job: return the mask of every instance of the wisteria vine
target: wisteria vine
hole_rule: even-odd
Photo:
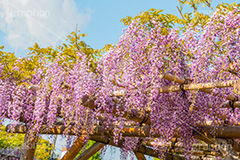
[[[74,125],[76,135],[81,135],[83,128],[89,133],[95,124],[99,123],[106,128],[115,125],[115,142],[122,139],[121,130],[129,120],[120,116],[118,117],[111,114],[113,106],[122,109],[117,111],[119,115],[136,110],[146,112],[150,107],[151,123],[151,134],[160,133],[160,137],[133,138],[129,137],[124,141],[123,150],[127,151],[136,148],[140,141],[151,139],[157,142],[167,142],[172,139],[176,131],[179,131],[180,140],[185,144],[186,152],[191,150],[191,145],[195,140],[193,136],[193,128],[197,129],[197,126],[202,125],[207,121],[212,121],[212,126],[231,125],[238,123],[240,119],[239,109],[225,109],[220,107],[222,103],[226,101],[226,96],[235,94],[231,88],[214,88],[212,94],[208,94],[198,91],[188,91],[164,93],[159,93],[159,88],[166,86],[180,85],[164,79],[160,76],[167,73],[191,80],[195,83],[216,82],[230,80],[239,80],[238,76],[228,71],[232,70],[238,73],[239,69],[240,33],[240,13],[237,9],[233,11],[215,12],[206,25],[192,28],[190,23],[187,31],[181,34],[175,29],[168,29],[168,34],[163,35],[161,31],[163,27],[160,22],[151,21],[154,27],[152,28],[137,21],[132,22],[120,38],[118,43],[99,60],[97,69],[93,72],[85,54],[80,52],[76,53],[80,57],[72,68],[66,63],[62,63],[62,57],[58,57],[53,63],[38,69],[31,79],[27,79],[20,83],[15,79],[10,77],[0,79],[0,119],[9,118],[14,121],[26,123],[31,129],[32,133],[38,133],[43,124],[47,124],[50,129],[59,117],[64,122],[66,135],[70,127]],[[95,100],[96,111],[82,106],[81,100],[86,95]],[[119,97],[112,94],[119,91],[123,92]],[[31,85],[39,86],[39,89],[30,89]],[[130,121],[132,125],[142,125],[136,122]],[[154,150],[163,150],[157,146],[154,146]],[[4,68],[0,66],[0,74]]]

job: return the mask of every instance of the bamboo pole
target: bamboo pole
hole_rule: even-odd
[[[194,90],[209,89],[218,88],[233,87],[236,82],[236,80],[227,80],[229,81],[219,82],[202,83],[194,84],[189,84],[183,85],[183,90],[187,91],[188,90]],[[164,93],[175,92],[182,91],[182,90],[179,85],[178,86],[174,86],[166,87],[168,86],[160,87],[159,89],[159,93]]]
[[[182,78],[180,78],[176,76],[169,74],[165,74],[161,76],[163,77],[161,78],[171,81],[176,82],[180,84],[184,84],[184,81],[186,81]],[[210,89],[199,89],[199,91],[204,92],[210,94],[212,93],[212,90]],[[228,100],[233,101],[235,98],[235,96],[233,95],[229,95],[225,98]],[[187,84],[189,84],[192,82],[188,80],[187,79]],[[235,83],[231,84],[234,85],[234,84]],[[232,85],[231,87],[233,87]]]
[[[97,142],[95,143],[89,148],[77,157],[75,160],[86,160],[90,158],[91,157],[96,153],[102,148],[106,145],[103,143]]]
[[[221,106],[223,108],[232,108],[230,105],[229,101],[225,101],[227,102],[223,102]],[[234,102],[233,103],[233,107],[236,108],[240,108],[240,102],[238,101]]]
[[[161,74],[161,78],[171,81],[181,84],[188,84],[192,83],[192,80],[180,78],[180,77],[170,74],[167,73],[162,75]],[[200,89],[201,92],[209,93],[209,94],[213,91],[210,89]]]
[[[64,156],[62,159],[63,160],[73,160],[84,146],[86,143],[85,139],[84,141],[85,135],[83,135],[81,136],[75,140],[73,144],[66,154]]]
[[[181,84],[185,84],[183,83],[188,84],[192,82],[191,80],[181,78],[177,76],[175,76],[171,74],[165,73],[166,74],[162,74],[161,73],[160,78],[175,82]]]

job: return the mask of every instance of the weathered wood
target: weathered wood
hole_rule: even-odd
[[[170,74],[166,73],[166,74],[161,75],[161,78],[171,81],[181,84],[188,84],[192,83],[192,80],[180,78],[180,77]],[[211,89],[200,89],[199,91],[207,93],[211,94],[210,93],[213,91]]]
[[[215,156],[220,156],[221,154],[214,151],[206,151],[194,150],[190,152],[192,153],[191,154],[195,156],[204,156],[208,155]],[[184,155],[186,151],[183,149],[179,149],[176,151],[174,151],[174,153]]]
[[[63,125],[54,125],[51,129],[47,129],[48,127],[48,125],[42,125],[39,131],[39,134],[63,134],[64,130],[65,130],[65,126]],[[27,128],[25,124],[13,125],[9,124],[8,126],[7,124],[6,131],[9,131],[13,133],[25,133],[27,132]],[[74,132],[73,127],[70,127],[69,131],[69,135],[74,135]]]
[[[187,91],[188,90],[194,90],[209,89],[218,88],[233,87],[234,83],[236,83],[236,80],[228,80],[230,81],[218,82],[207,83],[189,84],[183,85],[183,90]],[[175,92],[182,91],[182,88],[181,90],[180,85],[176,86],[172,86],[168,87],[167,86],[161,87],[160,86],[159,91],[160,93],[164,93]]]
[[[37,146],[38,136],[34,137],[27,133],[26,133],[24,138],[24,142],[22,147],[20,160],[33,160],[34,158],[35,151]]]
[[[211,139],[212,143],[211,141],[210,144],[199,143],[195,143],[192,145],[193,149],[204,151],[214,150],[218,148],[218,144],[215,144],[215,141]],[[153,146],[166,147],[170,147],[172,146],[172,142],[160,143],[159,143],[152,141],[145,141],[144,144],[148,146]],[[229,145],[232,145],[235,151],[240,152],[239,143],[238,143],[235,141],[230,141],[228,138]],[[177,142],[174,146],[174,148],[179,148],[184,147],[184,144],[180,142]]]
[[[75,160],[86,160],[90,158],[91,157],[96,153],[102,148],[106,145],[103,143],[97,142],[95,143],[89,148],[77,157]]]
[[[117,147],[120,147],[121,148],[124,141],[123,140],[119,140],[117,145],[114,143],[113,138],[106,138],[99,136],[91,136],[90,139],[95,141],[110,145]],[[143,146],[141,146],[137,147],[134,151],[133,149],[133,152],[142,153],[142,154],[154,157],[158,157],[158,153],[154,150],[151,148]],[[177,155],[173,155],[166,153],[166,159],[183,160],[185,160],[185,158],[181,156],[176,154]]]
[[[219,144],[218,150],[219,148],[219,150],[222,154],[225,160],[238,160],[239,158],[238,154],[236,152],[233,148],[232,145],[230,145],[229,141],[226,139],[216,138],[216,140],[215,140],[217,144]]]
[[[112,108],[112,112],[111,113],[116,116],[120,116],[125,118],[136,122],[141,122],[139,123],[144,122],[146,124],[150,125],[151,123],[150,115],[149,113],[145,113],[141,111],[137,110],[132,110],[132,112],[126,112],[123,114],[119,115],[118,112],[119,111],[124,111],[124,108],[122,107],[113,106]],[[94,99],[90,99],[88,96],[84,96],[82,99],[82,105],[89,108],[94,109],[98,108],[97,107],[94,103]],[[106,112],[103,110],[101,110],[101,112]]]
[[[50,156],[52,157],[54,153],[54,151],[56,144],[57,139],[57,135],[55,135],[52,148],[54,149],[52,151],[51,149]]]
[[[67,152],[62,159],[63,160],[73,160],[84,146],[86,143],[85,139],[84,141],[85,136],[83,135],[81,136],[75,140],[73,144],[69,150]]]
[[[121,130],[122,136],[139,137],[148,137],[150,132],[150,126],[141,126],[143,127],[137,126],[126,126]],[[63,125],[54,125],[51,129],[47,129],[48,127],[48,125],[42,125],[39,131],[39,134],[63,134],[65,129],[65,126]],[[101,126],[93,126],[91,132],[89,133],[91,136],[96,135],[114,136],[114,126],[112,126],[107,129]],[[9,124],[6,128],[7,132],[9,129],[10,128],[12,128],[11,132],[14,133],[26,133],[26,125],[22,124],[14,125]],[[73,127],[69,127],[68,134],[69,135],[75,135],[75,132],[76,128],[72,126]],[[81,132],[83,135],[88,133],[86,131],[87,128],[82,127]],[[160,137],[160,134],[156,134],[152,136],[156,136]]]
[[[229,101],[225,101],[227,102],[222,103],[221,107],[224,108],[232,108],[230,105]],[[236,108],[240,108],[240,102],[238,101],[237,101],[233,103],[233,107]]]
[[[216,128],[209,126],[203,126],[198,129],[198,132],[195,131],[194,136],[196,139],[204,141],[207,143],[214,143],[212,139],[214,137],[232,139],[240,139],[240,126],[221,126],[217,128]],[[149,137],[150,135],[150,126],[141,126],[143,127],[137,126],[126,126],[121,130],[122,136],[133,137]],[[110,127],[106,129],[101,126],[94,126],[89,134],[91,135],[89,136],[101,135],[110,136],[114,136],[114,126]],[[64,132],[65,126],[63,125],[59,125],[53,126],[53,128],[49,131],[46,130],[46,124],[44,127],[44,124],[40,130],[39,134],[63,134]],[[25,133],[26,131],[26,126],[21,124],[14,127],[13,125],[13,133]],[[233,147],[236,151],[240,151],[240,148],[237,142],[233,141],[232,145]],[[71,135],[75,135],[74,128],[74,127],[70,128],[68,134]],[[163,136],[160,134],[155,134],[150,136],[154,137],[158,137]],[[82,134],[87,134],[83,127]],[[9,125],[5,128],[8,130],[11,126],[12,125]],[[175,136],[175,137],[179,137],[178,133],[176,131]],[[214,135],[212,135],[213,131],[214,129]]]
[[[200,143],[196,143],[192,144],[193,149],[206,151],[214,149],[216,146],[212,144]],[[148,141],[144,141],[143,144],[145,144],[145,145],[153,147],[153,146],[164,147],[172,147],[172,142],[170,142],[172,141],[163,143],[159,142],[155,142],[150,140]],[[176,142],[173,147],[176,148],[180,148],[184,147],[184,144],[181,142]]]
[[[161,76],[163,77],[161,78],[176,82],[180,84],[184,84],[185,81],[187,84],[189,84],[192,82],[188,80],[186,82],[185,79],[181,78],[178,77],[170,74],[165,74]],[[212,90],[210,89],[199,89],[199,91],[204,92],[210,94],[212,93]],[[226,99],[231,101],[235,99],[236,97],[233,95],[228,95],[226,98]],[[232,87],[237,83],[233,83],[231,87]]]
[[[225,138],[229,138],[240,139],[240,126],[225,126],[216,128],[215,131],[214,135],[211,134],[213,129],[215,129],[212,127],[205,126],[201,128],[198,130],[202,133],[201,134],[197,133],[195,133],[195,138],[200,140],[209,141],[213,141],[210,139],[214,137]],[[122,136],[135,137],[149,137],[150,135],[150,126],[135,127],[131,126],[133,127],[124,127],[122,131]],[[101,135],[103,134],[107,136],[114,136],[114,132],[113,128],[105,130],[102,126],[94,126],[93,131],[89,134],[91,135],[90,139],[97,141],[99,141],[100,140],[93,139],[94,135]],[[21,128],[20,133],[22,133],[27,130],[23,128],[25,127],[23,126],[17,128]],[[159,134],[155,134],[151,136],[154,137],[158,137],[161,135]],[[100,141],[100,142],[104,143],[106,141]],[[9,127],[8,125],[7,128]],[[17,131],[19,130],[14,130]],[[226,152],[227,153],[228,149]]]
[[[187,84],[190,84],[192,81],[188,79],[184,79],[179,77],[178,76],[167,73],[163,74],[162,75],[161,73],[160,78],[175,82],[181,84],[185,84],[183,83]]]
[[[220,138],[235,139],[240,139],[240,126],[220,126],[213,128],[215,127],[209,126],[206,126],[199,128],[198,132],[199,130],[201,133],[202,134],[207,137],[216,137]],[[199,138],[202,137],[204,137],[199,134],[199,133],[195,132],[195,137]]]
[[[138,160],[146,160],[146,159],[143,153],[135,152],[134,153]]]
[[[226,98],[227,100],[232,101],[237,98],[233,95],[228,95]]]
[[[218,146],[216,145],[210,144],[196,143],[192,145],[192,152],[191,150],[192,155],[199,156],[211,155],[213,156],[220,155],[220,153],[216,152],[215,149],[217,149]],[[184,144],[180,142],[177,142],[173,147],[172,144],[171,142],[163,143],[158,143],[151,141],[147,141],[145,144],[152,147],[152,146],[165,147],[172,148],[172,147],[175,149],[170,149],[170,150],[172,153],[183,154],[185,153],[184,146]]]
[[[240,126],[220,126],[216,128],[215,128],[211,126],[201,126],[203,127],[199,127],[198,132],[194,131],[194,136],[196,139],[209,141],[210,139],[208,138],[216,137],[220,138],[235,139],[240,139]],[[150,131],[151,127],[149,126],[126,126],[120,131],[122,134],[122,136],[135,137],[149,137],[150,135]],[[89,136],[97,135],[114,136],[114,126],[111,126],[107,129],[101,126],[94,126],[93,125],[92,130],[89,134],[91,135]],[[65,125],[54,125],[53,128],[48,131],[47,129],[47,125],[43,125],[41,126],[39,134],[63,134],[65,129]],[[23,123],[15,126],[10,124],[6,126],[6,130],[10,129],[9,128],[13,127],[12,133],[26,133],[26,127]],[[74,130],[77,130],[73,127],[69,127],[69,130],[68,135],[75,135],[75,134]],[[150,136],[154,137],[158,137],[163,136],[159,133],[156,133]],[[86,135],[86,131],[83,126],[81,133]],[[179,137],[179,135],[177,131],[176,130],[174,137]],[[214,135],[211,134],[214,133]]]

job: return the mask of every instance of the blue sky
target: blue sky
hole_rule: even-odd
[[[27,48],[31,46],[36,42],[43,47],[60,45],[66,38],[69,33],[75,30],[77,23],[79,29],[82,33],[86,33],[88,37],[84,39],[88,44],[94,48],[102,48],[106,44],[112,44],[117,43],[124,27],[120,20],[127,16],[134,16],[142,11],[145,11],[151,8],[164,9],[164,13],[171,13],[179,15],[178,11],[176,7],[178,4],[178,0],[125,0],[117,1],[103,0],[105,1],[93,0],[84,1],[82,0],[50,0],[52,1],[44,0],[33,1],[29,0],[0,0],[0,45],[4,45],[6,51],[14,52],[19,56],[25,56],[27,52]],[[213,8],[220,2],[239,2],[240,0],[213,0]],[[201,8],[201,11],[207,13],[211,11],[207,8]],[[189,10],[189,8],[185,8],[185,10]]]
[[[105,44],[114,44],[118,42],[118,40],[122,33],[123,28],[125,28],[120,20],[127,16],[134,16],[143,11],[145,11],[151,8],[163,9],[165,13],[171,13],[179,16],[179,13],[176,7],[178,4],[178,0],[121,0],[117,1],[109,0],[50,0],[52,1],[46,0],[0,0],[0,46],[5,45],[5,51],[14,52],[18,56],[25,56],[28,51],[27,48],[31,46],[36,42],[42,47],[53,46],[60,45],[66,38],[69,33],[75,30],[77,24],[78,24],[78,28],[82,33],[86,33],[88,37],[83,39],[91,46],[97,49],[103,48]],[[235,2],[239,3],[240,0],[213,0],[212,3],[214,9],[218,3],[225,2],[231,3]],[[60,137],[57,143],[57,148],[61,149],[65,144]],[[210,9],[206,8],[200,8],[200,11],[206,13],[211,13]],[[110,150],[103,159],[108,160],[112,159],[110,155]],[[114,155],[114,159],[119,159],[119,151],[116,151],[116,155]],[[189,8],[185,8],[185,11],[189,11]]]

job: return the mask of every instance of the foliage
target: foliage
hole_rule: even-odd
[[[168,34],[168,28],[176,28],[178,27],[180,31],[187,31],[185,30],[191,26],[189,26],[190,24],[193,29],[197,26],[199,26],[204,27],[207,23],[211,15],[212,13],[213,15],[214,10],[211,5],[211,0],[179,0],[179,5],[177,8],[181,16],[182,17],[179,17],[175,15],[166,13],[164,15],[163,10],[161,10],[152,8],[147,11],[141,13],[134,17],[128,16],[120,20],[122,21],[124,25],[128,25],[132,23],[132,21],[138,21],[142,24],[148,24],[146,25],[150,28],[154,28],[154,24],[151,22],[154,18],[154,21],[159,22],[163,25],[162,30],[162,34]],[[231,4],[226,3],[222,3],[217,6],[216,11],[220,12],[224,9],[231,11],[234,10],[235,7],[239,8],[240,4],[235,3]],[[207,7],[209,8],[213,11],[210,15],[206,13],[200,12],[202,11],[198,9],[201,4],[202,6],[203,7]],[[185,5],[189,6],[193,9],[192,12],[190,12],[182,13],[183,9]]]
[[[63,43],[63,46],[58,46],[55,50],[51,47],[41,48],[36,42],[33,47],[29,47],[29,52],[26,57],[22,58],[17,58],[14,53],[8,52],[3,51],[4,46],[0,46],[0,62],[2,67],[3,67],[2,71],[1,78],[11,78],[16,79],[21,82],[27,79],[31,79],[34,74],[36,73],[36,69],[40,68],[43,69],[45,65],[53,62],[57,58],[61,57],[61,61],[58,63],[63,63],[64,61],[68,65],[74,64],[78,58],[77,52],[82,52],[86,55],[89,62],[91,66],[91,70],[94,71],[96,67],[96,62],[100,55],[100,50],[92,48],[83,41],[80,40],[88,35],[84,34],[78,34],[77,32],[73,32],[67,36],[66,42],[70,42],[67,44]]]
[[[24,139],[24,134],[19,134],[7,133],[5,130],[5,126],[2,126],[0,132],[0,148],[6,149],[7,147],[9,148],[13,148],[18,147],[18,148],[22,146]]]
[[[20,134],[8,133],[5,131],[5,126],[2,126],[0,132],[0,148],[4,149],[9,148],[16,149],[20,149],[20,151],[22,146],[23,148],[24,136],[25,136],[24,134]],[[40,137],[39,136],[37,148],[35,154],[37,159],[46,160],[50,158],[51,156],[50,154],[53,149],[53,145],[47,140],[44,139]]]

